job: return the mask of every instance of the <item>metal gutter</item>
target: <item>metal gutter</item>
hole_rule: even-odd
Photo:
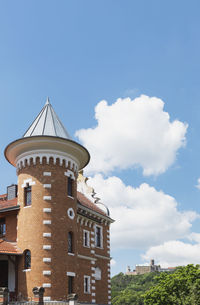
[[[19,210],[20,209],[20,205],[18,205],[16,206],[2,209],[0,209],[0,213],[11,211],[15,210]]]

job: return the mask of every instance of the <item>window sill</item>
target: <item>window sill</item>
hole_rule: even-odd
[[[69,198],[70,198],[74,200],[74,197],[69,195],[66,196]]]
[[[76,254],[68,252],[68,255],[73,256]]]
[[[84,245],[82,246],[89,249],[91,247],[89,246]]]
[[[85,292],[84,290],[84,294],[91,294],[91,292]]]
[[[26,269],[22,270],[22,272],[30,272],[32,270],[30,269]]]
[[[33,206],[31,205],[27,205],[29,206],[24,206],[24,208],[29,208]]]
[[[103,250],[105,248],[101,247],[95,246],[95,248]]]

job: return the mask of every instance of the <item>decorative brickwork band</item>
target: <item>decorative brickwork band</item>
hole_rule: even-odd
[[[20,155],[17,161],[17,170],[21,169],[24,167],[32,165],[30,164],[36,165],[37,163],[42,164],[50,164],[50,160],[52,159],[54,164],[56,164],[58,159],[58,161],[60,166],[64,165],[66,168],[69,167],[75,171],[77,174],[78,168],[78,163],[76,162],[72,159],[66,154],[55,151],[53,151],[45,150],[47,151],[37,152],[34,151]]]

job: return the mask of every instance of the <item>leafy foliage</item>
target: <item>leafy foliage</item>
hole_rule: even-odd
[[[154,273],[149,273],[142,275],[128,276],[121,273],[113,277],[111,281],[112,285],[112,304],[115,305],[181,305],[200,305],[200,269],[199,265],[189,265],[187,266],[177,268],[174,272]]]
[[[143,295],[149,288],[153,286],[156,282],[155,278],[157,277],[159,273],[149,273],[142,275],[125,275],[121,273],[112,278],[111,282],[112,286],[112,304],[115,305],[143,305],[144,303],[143,299]]]
[[[200,272],[199,265],[195,266],[193,265],[189,265],[185,267],[180,267],[172,274],[162,273],[158,279],[158,283],[155,287],[149,288],[151,289],[144,294],[144,304],[147,305],[196,305],[200,304]]]

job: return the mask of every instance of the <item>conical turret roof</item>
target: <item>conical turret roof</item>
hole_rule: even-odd
[[[71,139],[68,133],[59,119],[49,101],[48,98],[43,108],[26,132],[23,137],[12,142],[5,148],[5,157],[11,164],[19,169],[21,166],[25,166],[25,164],[29,160],[33,160],[30,162],[34,162],[38,156],[41,161],[44,156],[48,163],[51,157],[56,163],[58,158],[61,164],[65,160],[65,165],[69,164],[78,170],[80,170],[85,167],[88,163],[90,159],[89,153],[85,147]]]
[[[28,129],[23,136],[24,137],[39,136],[53,136],[68,139],[72,139],[58,117],[49,101],[48,97],[45,105],[41,111]]]

